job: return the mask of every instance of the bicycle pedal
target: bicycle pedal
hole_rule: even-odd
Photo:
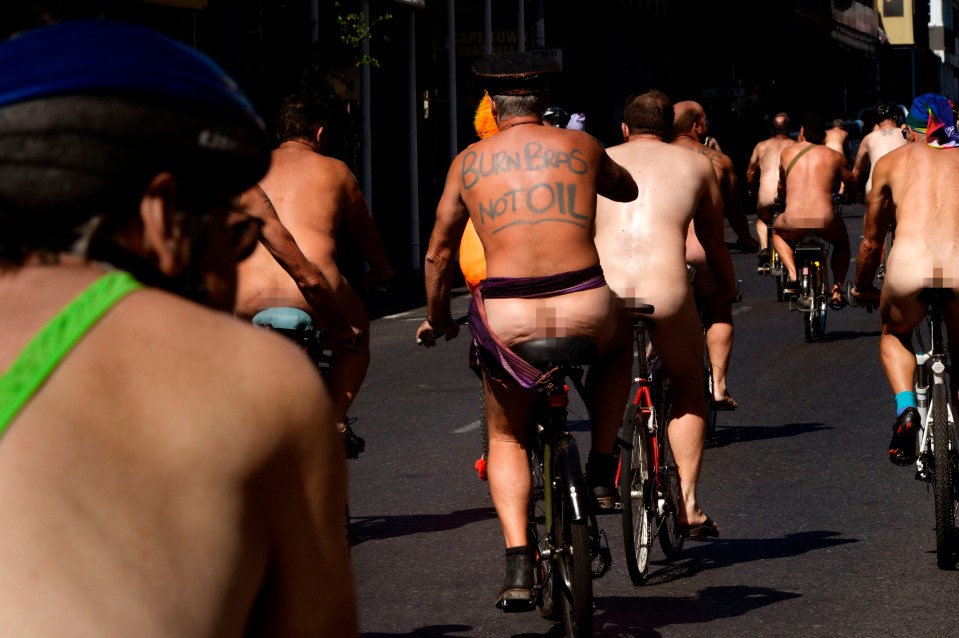
[[[603,577],[610,570],[612,563],[612,556],[605,533],[602,529],[600,532],[601,537],[596,539],[593,554],[592,563],[600,562],[597,566],[591,569],[591,574],[594,579]]]

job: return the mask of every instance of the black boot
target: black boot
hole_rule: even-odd
[[[592,491],[597,507],[601,510],[615,510],[619,495],[615,486],[615,479],[618,462],[618,458],[611,454],[602,454],[590,452],[586,466],[587,487]]]
[[[531,611],[536,607],[533,595],[533,548],[529,546],[519,546],[506,549],[506,570],[501,590],[495,606],[506,612],[520,612]]]

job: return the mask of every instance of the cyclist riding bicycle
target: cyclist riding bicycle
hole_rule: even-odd
[[[272,152],[270,169],[258,184],[265,207],[275,207],[275,215],[288,230],[313,269],[319,271],[331,292],[323,305],[307,297],[302,286],[267,246],[258,246],[250,258],[240,265],[235,315],[248,320],[263,309],[274,307],[294,307],[308,313],[327,334],[326,341],[332,352],[332,361],[326,379],[337,409],[338,428],[346,441],[354,440],[347,414],[365,378],[370,361],[369,336],[369,319],[363,303],[337,265],[337,235],[344,229],[354,239],[370,269],[366,275],[367,283],[383,284],[393,276],[382,241],[357,181],[344,162],[323,154],[328,132],[329,109],[320,98],[305,94],[293,94],[284,98],[278,110],[275,129],[279,146]],[[330,305],[345,317],[350,331],[342,336],[326,319]],[[349,454],[354,457],[358,452],[347,444]]]
[[[484,394],[489,435],[488,482],[506,544],[506,572],[496,603],[502,609],[533,609],[532,572],[535,551],[527,536],[531,479],[525,440],[527,419],[537,394],[531,391],[543,375],[509,350],[512,344],[539,338],[582,336],[594,340],[602,358],[614,347],[627,347],[614,342],[613,299],[603,277],[592,236],[597,194],[621,201],[636,197],[636,185],[626,171],[612,161],[595,138],[581,131],[542,126],[547,97],[546,74],[558,70],[556,63],[528,52],[483,57],[473,69],[485,80],[499,132],[468,147],[453,160],[437,210],[425,263],[428,318],[418,329],[417,338],[427,347],[433,345],[426,333],[444,333],[447,340],[456,337],[459,328],[451,316],[450,302],[454,252],[470,218],[485,249],[487,277],[473,293],[469,327],[482,355]],[[599,505],[616,497],[614,447],[622,411],[622,399],[602,395],[608,385],[594,382],[594,375],[603,375],[603,358],[590,367],[586,400],[594,435],[587,471]],[[512,170],[491,172],[481,168],[482,158],[500,153],[528,157]],[[547,189],[552,193],[549,206],[542,203]]]
[[[919,143],[901,146],[880,158],[872,170],[872,188],[867,198],[863,239],[857,256],[855,284],[849,293],[869,310],[879,307],[882,326],[880,353],[884,369],[895,398],[897,416],[888,452],[889,460],[897,465],[910,466],[916,459],[916,436],[919,420],[914,389],[916,361],[912,343],[913,330],[926,316],[928,305],[918,297],[925,288],[944,288],[959,292],[959,271],[955,259],[956,246],[959,242],[959,200],[952,196],[955,171],[959,170],[959,143],[951,102],[941,95],[925,94],[915,99],[906,121],[910,137]],[[896,229],[896,239],[888,255],[885,277],[881,294],[872,284],[880,261],[885,235],[893,222]],[[959,345],[959,303],[954,299],[945,306],[944,317],[950,348]]]
[[[821,114],[811,113],[804,118],[800,133],[800,141],[783,149],[780,157],[781,175],[778,189],[785,202],[785,211],[777,217],[773,227],[773,243],[789,274],[785,289],[786,294],[799,294],[799,285],[792,246],[808,235],[818,236],[833,246],[830,266],[834,275],[830,308],[836,310],[842,309],[847,304],[843,292],[851,255],[847,229],[842,219],[835,214],[833,204],[834,185],[840,180],[850,190],[855,191],[856,179],[848,169],[845,155],[823,145],[825,138],[825,124]]]

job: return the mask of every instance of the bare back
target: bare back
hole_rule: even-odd
[[[833,196],[837,182],[852,181],[852,173],[846,169],[845,157],[840,153],[826,146],[814,145],[807,142],[800,142],[784,149],[780,155],[781,179],[785,179],[786,193],[786,207],[784,215],[780,219],[787,229],[823,229],[829,226],[834,219],[833,206]]]
[[[361,207],[361,214],[368,214],[363,197],[355,178],[343,162],[317,153],[309,145],[299,142],[286,142],[273,152],[269,173],[260,181],[260,186],[273,204],[280,219],[292,235],[306,258],[318,266],[333,287],[339,305],[351,323],[366,321],[362,306],[337,268],[336,259],[336,235],[345,217]],[[252,256],[240,263],[236,315],[247,319],[266,307],[293,306],[314,314],[294,282],[263,245],[258,245]]]
[[[862,181],[862,173],[868,171],[868,177],[865,184],[865,192],[867,196],[872,187],[872,169],[878,160],[889,152],[907,144],[901,128],[897,126],[892,126],[885,128],[879,128],[866,135],[859,148],[853,170],[860,182]]]
[[[911,143],[888,153],[877,162],[873,171],[873,188],[868,197],[865,233],[883,233],[893,221],[896,228],[895,241],[889,255],[883,289],[884,303],[897,297],[912,299],[923,287],[940,286],[959,290],[959,269],[955,257],[959,250],[959,202],[954,195],[956,174],[959,169],[959,155],[956,151],[931,148],[924,143]]]
[[[0,442],[0,562],[0,635],[33,636],[76,635],[165,637],[355,635],[356,622],[348,557],[338,513],[345,507],[345,468],[324,389],[305,358],[281,338],[161,292],[146,289],[126,297],[85,336],[10,425]],[[0,365],[4,370],[38,329],[100,273],[90,268],[54,275],[47,266],[0,278],[0,291],[14,303],[1,312],[7,329],[0,338]],[[46,294],[28,295],[39,285]]]
[[[611,147],[608,151],[613,160],[630,169],[639,187],[639,196],[633,201],[622,205],[600,197],[597,214],[596,243],[599,249],[608,283],[615,293],[629,304],[631,300],[655,305],[657,317],[669,317],[678,312],[690,294],[689,290],[685,257],[687,232],[697,210],[710,205],[721,220],[722,201],[712,165],[704,156],[690,153],[688,149],[658,141],[641,139]]]
[[[774,205],[778,190],[780,158],[781,151],[796,142],[787,136],[776,136],[757,143],[753,151],[747,172],[750,176],[754,170],[759,172],[757,196],[757,208],[768,208]]]
[[[610,178],[612,164],[595,138],[583,132],[555,128],[525,121],[511,126],[508,119],[499,133],[470,146],[457,157],[450,168],[440,210],[466,207],[486,254],[488,277],[536,277],[584,269],[600,263],[593,239],[597,195]],[[496,299],[486,304],[491,327],[507,344],[538,337],[574,334],[591,335],[602,345],[612,336],[612,298],[606,286],[592,290],[541,299]]]

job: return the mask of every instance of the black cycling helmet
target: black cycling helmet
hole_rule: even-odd
[[[104,201],[118,190],[137,197],[151,177],[168,170],[182,183],[193,183],[202,189],[238,193],[253,185],[269,167],[270,143],[262,120],[234,81],[210,58],[153,30],[130,23],[100,19],[66,22],[20,33],[0,44],[0,218],[34,224],[44,219],[60,227],[75,224],[104,211]]]

